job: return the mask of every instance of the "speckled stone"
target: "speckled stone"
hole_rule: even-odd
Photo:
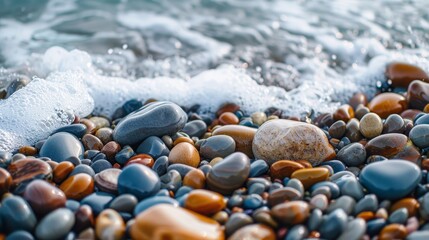
[[[61,162],[71,157],[83,158],[83,154],[84,150],[82,145],[78,139],[73,135],[69,133],[65,132],[59,132],[50,136],[47,140],[43,145],[39,153],[40,157],[48,157],[53,160],[57,162]]]
[[[362,117],[360,121],[360,131],[364,137],[370,139],[380,135],[382,133],[383,129],[383,124],[381,119],[377,114],[373,113],[369,113]]]
[[[19,188],[21,191],[31,179],[41,179],[48,180],[52,179],[52,169],[48,163],[38,159],[29,159],[25,158],[12,162],[8,167],[8,171],[12,178],[12,183],[11,188]]]
[[[156,136],[160,137],[166,135],[170,135],[175,133],[183,128],[187,121],[187,114],[177,105],[170,102],[154,102],[146,105],[134,112],[128,115],[119,122],[114,130],[113,135],[115,141],[122,145],[130,145],[139,143],[150,136]]]
[[[75,218],[73,213],[68,209],[64,208],[60,208],[52,212],[43,218],[37,226],[35,233],[38,239],[42,239],[51,240],[61,239],[67,235],[72,228],[75,222]],[[53,232],[53,226],[55,226],[55,230]]]
[[[129,193],[135,195],[138,199],[142,199],[149,196],[153,195],[160,189],[161,185],[159,177],[149,168],[145,166],[138,164],[133,164],[124,168],[118,178],[118,190],[119,194]],[[146,184],[140,184],[144,182]]]
[[[421,125],[414,126],[411,130],[409,134],[409,136],[411,140],[416,146],[420,148],[424,148],[429,147],[429,124],[419,124]]]
[[[309,160],[313,165],[317,165],[323,161],[333,159],[336,155],[325,134],[321,129],[313,125],[305,123],[288,120],[271,120],[262,125],[258,130],[255,136],[252,147],[255,158],[266,160],[270,165],[275,162],[282,159],[295,160]]]
[[[418,166],[407,161],[399,160],[390,160],[388,161],[377,162],[367,165],[362,171],[359,180],[364,187],[382,199],[398,199],[404,197],[413,191],[414,189],[420,181],[421,177],[420,170]]]
[[[250,160],[245,154],[238,152],[232,154],[227,157],[222,161],[214,166],[209,172],[207,176],[207,184],[209,188],[217,192],[224,194],[230,194],[234,190],[242,186],[247,179],[250,171]],[[235,171],[231,171],[232,168]]]
[[[188,210],[182,208],[164,204],[160,204],[150,208],[136,216],[135,222],[130,229],[130,234],[132,239],[150,240],[175,239],[182,239],[197,240],[201,239],[214,240],[220,240],[224,239],[223,231],[220,225],[216,221]]]
[[[208,159],[212,159],[216,157],[221,157],[223,158],[231,154],[235,151],[236,145],[236,144],[233,138],[229,136],[225,135],[216,135],[203,140],[200,146],[200,153],[203,158]]]

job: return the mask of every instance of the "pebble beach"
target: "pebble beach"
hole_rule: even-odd
[[[45,0],[22,2],[0,2],[0,240],[253,240],[388,240],[392,239],[429,240],[429,30],[428,3],[415,1],[311,1],[253,0],[245,1],[115,1]]]

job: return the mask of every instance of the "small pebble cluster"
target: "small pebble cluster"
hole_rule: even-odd
[[[116,111],[112,119],[100,116],[76,117],[73,124],[57,129],[46,139],[39,141],[33,146],[22,146],[16,153],[0,152],[0,239],[142,239],[211,239],[215,240],[264,239],[346,239],[408,239],[412,240],[429,239],[429,157],[429,82],[429,78],[423,70],[413,65],[396,62],[387,66],[386,75],[391,92],[381,92],[368,102],[364,93],[356,93],[347,104],[341,106],[333,113],[322,114],[312,119],[286,116],[278,108],[246,115],[238,105],[230,103],[221,106],[214,116],[198,114],[199,105],[186,109],[173,103],[149,100],[144,103],[136,100],[129,101]]]

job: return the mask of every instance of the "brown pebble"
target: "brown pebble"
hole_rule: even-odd
[[[400,114],[403,119],[405,119],[414,120],[415,116],[423,111],[415,109],[408,109],[404,111]]]
[[[184,203],[184,207],[195,212],[205,215],[211,215],[220,211],[226,207],[225,202],[223,197],[221,194],[208,190],[198,189],[190,192]]]
[[[95,136],[91,134],[85,134],[82,138],[81,140],[86,150],[99,150],[99,151],[103,148],[103,144],[100,139],[99,139]]]
[[[93,178],[89,175],[84,173],[80,173],[69,177],[59,186],[62,191],[64,192],[67,197],[68,198],[76,200],[80,200],[92,193],[94,190],[94,182]]]
[[[290,178],[293,172],[294,172],[299,169],[304,169],[304,166],[297,162],[289,160],[280,160],[278,161],[277,161],[271,165],[269,175],[270,175],[272,180],[277,179],[283,180],[286,177]]]
[[[12,184],[12,178],[9,172],[6,170],[2,168],[0,168],[0,198],[4,193],[8,192],[10,187]]]
[[[367,113],[360,121],[360,131],[364,137],[370,139],[380,135],[382,133],[383,129],[383,124],[381,119],[377,114],[373,113]]]
[[[345,122],[347,122],[351,119],[354,118],[354,112],[353,108],[349,105],[347,104],[345,104],[341,106],[333,113],[333,119],[336,121],[341,120]]]
[[[41,179],[52,180],[52,170],[49,164],[41,160],[37,159],[24,158],[13,162],[8,166],[8,170],[13,179],[11,188],[15,188],[20,184],[28,181],[32,179]]]
[[[234,232],[234,234],[229,237],[228,240],[243,240],[247,239],[250,240],[252,239],[257,240],[274,240],[276,239],[276,235],[274,231],[269,227],[265,225],[261,224],[251,224],[238,229],[238,230]]]
[[[146,166],[150,168],[154,165],[154,160],[150,155],[146,154],[138,154],[132,157],[126,162],[125,166],[127,166],[131,164],[141,164]]]
[[[204,174],[201,170],[197,169],[192,169],[184,176],[183,181],[183,185],[186,186],[192,187],[194,189],[201,189],[205,187],[206,178]]]
[[[383,119],[387,118],[390,114],[399,114],[404,111],[407,107],[407,102],[405,98],[401,95],[395,93],[385,92],[387,93],[382,93],[376,96],[369,102],[368,107],[370,111],[375,113],[379,115]]]
[[[360,125],[359,121],[355,118],[353,118],[347,123],[346,127],[346,131],[345,136],[352,142],[356,142],[360,141],[363,137],[360,131]]]
[[[194,142],[192,141],[193,140],[187,137],[180,137],[178,138],[173,142],[173,146],[175,146],[180,143],[182,142],[186,142],[192,145],[194,145]]]
[[[219,123],[222,125],[235,125],[239,123],[239,120],[237,116],[233,113],[229,112],[224,112],[226,113],[222,113],[219,117]]]
[[[35,147],[29,146],[24,146],[20,148],[19,148],[18,152],[23,154],[27,156],[32,156],[36,155],[38,151],[37,150]]]
[[[102,142],[103,144],[107,144],[109,142],[113,140],[113,130],[110,128],[105,127],[98,129],[95,134],[95,136],[99,138]]]
[[[364,219],[362,220],[368,221],[372,219],[374,219],[375,216],[373,212],[369,211],[365,211],[360,213],[355,217],[359,218]]]
[[[249,127],[238,125],[229,125],[227,126],[223,126],[213,131],[213,135],[227,135],[233,138],[236,144],[236,148],[235,151],[242,152],[248,156],[249,158],[253,158],[252,143],[257,129]]]
[[[294,172],[291,176],[291,178],[295,178],[301,181],[301,182],[306,190],[307,189],[316,183],[327,180],[329,177],[329,170],[326,168],[321,167],[317,167],[315,168],[305,169],[301,169]]]
[[[86,205],[81,205],[75,212],[75,218],[74,231],[78,233],[88,228],[92,228],[94,225],[94,217],[92,209],[90,206],[85,204]]]
[[[68,161],[64,161],[60,163],[54,168],[53,175],[53,179],[55,183],[60,184],[63,180],[67,178],[70,173],[74,170],[74,164]]]
[[[337,121],[331,125],[328,131],[330,136],[334,138],[341,139],[345,133],[346,129],[346,124],[343,120],[339,120]]]
[[[409,217],[416,216],[417,213],[419,209],[419,203],[416,199],[412,198],[404,198],[394,203],[390,209],[390,211],[391,213],[401,208],[406,208],[408,212]]]
[[[349,104],[352,108],[356,110],[358,105],[363,104],[361,105],[366,106],[368,102],[366,95],[362,93],[358,92],[359,93],[354,94],[352,98],[350,99]]]
[[[115,141],[111,141],[107,143],[106,143],[101,150],[101,152],[105,154],[108,160],[114,160],[116,154],[121,150],[121,146],[116,142]]]
[[[224,104],[217,110],[216,115],[218,117],[222,114],[226,112],[230,112],[233,113],[239,110],[240,110],[240,106],[236,104],[232,103],[228,103]]]
[[[198,150],[191,144],[186,142],[182,142],[173,147],[170,152],[168,158],[170,164],[174,164],[179,163],[194,167],[198,167],[198,166],[200,162],[200,156]]]
[[[115,211],[116,210],[110,209],[106,209],[101,212],[96,219],[95,230],[96,228],[96,234],[99,239],[101,239],[118,240],[123,239],[125,232],[125,224],[120,214]]]
[[[425,107],[429,102],[429,83],[427,83],[417,80],[415,80],[409,85],[407,93],[407,99],[409,106],[409,108],[414,109],[423,110]]]
[[[96,131],[96,126],[93,122],[88,119],[87,119],[83,118],[85,119],[80,119],[80,123],[84,124],[85,125],[87,129],[86,133],[89,134],[94,134]]]
[[[309,204],[303,201],[290,201],[292,202],[287,202],[280,204],[277,205],[271,209],[271,212],[272,216],[282,223],[286,225],[296,224],[300,224],[307,220],[308,217],[310,213],[310,209]]]
[[[39,180],[37,179],[28,184],[25,189],[23,194],[23,198],[27,201],[35,213],[38,217],[42,217],[56,209],[60,208],[65,207],[66,201],[67,200],[65,194],[61,190],[54,186],[43,180]]]
[[[392,86],[394,87],[398,87],[407,88],[411,82],[415,80],[428,81],[429,79],[429,78],[425,71],[419,67],[414,65],[402,62],[394,62],[389,64],[386,68],[386,73],[385,71],[386,78],[392,81]]]
[[[386,226],[383,228],[378,236],[378,240],[384,240],[401,239],[405,239],[407,235],[407,231],[404,225],[398,224],[394,223],[396,224],[390,224]]]

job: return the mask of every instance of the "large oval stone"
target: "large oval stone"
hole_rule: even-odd
[[[416,80],[411,83],[408,88],[407,94],[407,98],[409,106],[409,108],[421,110],[423,110],[425,106],[429,103],[429,84],[421,81]]]
[[[277,205],[271,209],[271,215],[275,218],[282,223],[286,225],[298,224],[302,223],[309,217],[310,213],[310,207],[307,202],[301,201],[289,201],[291,202],[287,202],[280,204]]]
[[[228,156],[223,160],[215,165],[210,171],[207,176],[207,184],[209,188],[215,191],[219,192],[223,194],[229,194],[236,189],[242,186],[247,179],[249,175],[250,171],[250,161],[248,157],[244,154],[240,152],[236,152]]]
[[[375,113],[379,115],[380,117],[384,119],[388,117],[389,115],[394,114],[399,114],[405,110],[407,106],[407,102],[405,98],[401,95],[394,93],[386,92],[388,93],[382,93],[376,96],[369,102],[368,107],[370,111]]]
[[[57,162],[61,162],[71,157],[83,158],[84,149],[83,146],[79,140],[73,135],[69,133],[65,132],[59,132],[50,136],[43,145],[39,153],[40,157],[48,157]]]
[[[372,193],[376,194],[379,198],[393,200],[402,198],[411,193],[420,181],[421,177],[420,169],[417,165],[407,161],[401,160],[389,160],[387,161],[383,161],[372,163],[363,168],[360,174],[359,181],[366,189]]]
[[[75,222],[75,218],[73,212],[66,208],[61,208],[52,212],[42,219],[36,228],[35,233],[38,239],[54,240],[59,239],[63,239],[69,232],[72,228]]]
[[[262,125],[258,130],[253,141],[253,152],[256,158],[266,160],[270,165],[279,160],[285,159],[294,160],[309,160],[313,165],[317,165],[326,160],[334,159],[336,155],[325,134],[322,130],[315,126],[310,124],[288,120],[271,120]]]
[[[149,168],[143,165],[139,164],[133,164],[124,168],[118,179],[118,190],[119,194],[123,194],[128,193],[133,195],[140,199],[153,195],[160,189],[161,185],[160,180],[157,174]]]
[[[249,158],[253,158],[252,144],[255,134],[257,130],[254,128],[238,125],[226,125],[228,126],[223,126],[218,128],[213,131],[213,136],[218,135],[225,135],[229,136],[233,138],[236,144],[236,146],[235,151],[242,152],[248,156]]]
[[[171,135],[177,132],[183,128],[187,121],[187,114],[177,105],[170,102],[154,102],[146,105],[134,112],[128,115],[123,119],[121,120],[114,130],[113,135],[114,140],[123,145],[129,145],[138,144],[150,136],[156,136]]]
[[[61,190],[54,186],[43,180],[35,180],[28,184],[24,192],[23,197],[30,205],[34,211],[37,216],[41,217],[58,208],[65,207],[66,201],[67,200],[65,194]]]
[[[375,155],[379,155],[383,156],[387,158],[396,158],[409,160],[415,162],[420,156],[419,152],[412,144],[405,135],[397,133],[390,133],[388,134],[384,134],[377,137],[371,140],[366,144],[365,149],[368,156]]]
[[[386,68],[386,78],[390,79],[392,82],[392,86],[394,87],[398,87],[407,88],[410,83],[415,80],[429,81],[429,77],[428,76],[424,70],[417,66],[402,62],[394,62],[389,64]]]
[[[132,239],[151,240],[176,239],[177,240],[181,239],[196,240],[204,239],[211,240],[224,240],[224,234],[222,228],[216,221],[204,216],[185,209],[176,207],[166,204],[160,204],[154,206],[139,214],[135,219],[135,223],[131,226],[130,233]]]

